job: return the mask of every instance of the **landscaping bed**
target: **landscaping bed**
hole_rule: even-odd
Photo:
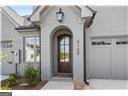
[[[41,81],[40,80],[40,73],[39,68],[36,68],[29,64],[29,66],[28,64],[25,68],[25,73],[23,77],[16,76],[18,75],[15,73],[10,73],[8,78],[7,78],[5,82],[4,81],[1,88],[0,86],[0,89],[5,90],[40,90],[48,81],[45,80]]]
[[[40,90],[48,81],[47,80],[43,80],[38,83],[34,86],[25,85],[21,85],[25,80],[25,78],[23,77],[18,77],[17,79],[17,83],[10,89],[15,90]]]
[[[0,83],[1,81],[1,86],[2,86],[6,85],[6,81],[8,80],[1,80]]]

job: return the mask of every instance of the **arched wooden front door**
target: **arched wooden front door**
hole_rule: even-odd
[[[61,73],[71,73],[71,36],[69,35],[62,35],[58,37],[58,72]]]

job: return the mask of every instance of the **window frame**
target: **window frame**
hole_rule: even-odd
[[[40,47],[41,47],[40,44],[40,36],[27,36],[28,37],[23,37],[23,62],[26,62],[31,63],[29,62],[33,63],[33,62],[37,63],[35,62],[39,63],[40,61],[40,57],[39,58],[39,61],[36,60],[36,56],[34,56],[34,61],[27,61],[26,58],[26,38],[34,38],[34,55],[35,54],[37,53],[35,53],[37,49],[38,51],[38,48],[36,48],[36,38],[38,37],[39,38],[39,52],[40,52],[40,50],[41,50]],[[39,56],[41,56],[40,53],[38,54],[40,55]]]
[[[116,44],[118,47],[119,45],[122,46],[120,45],[125,46],[126,45],[127,47],[128,43],[128,38],[127,37],[123,37],[123,38],[116,39],[115,45]]]
[[[11,40],[2,40],[1,42],[0,40],[0,45],[1,49],[12,48],[13,46],[13,41]],[[6,43],[7,44],[11,44],[11,46],[8,46],[4,47],[1,45]]]
[[[91,39],[91,45],[94,46],[110,46],[112,43],[110,39]]]
[[[68,49],[69,53],[67,54],[69,54],[68,58],[69,56],[69,61],[65,61],[66,57],[65,59],[66,56],[64,55],[64,61],[63,60],[64,63],[69,62],[70,62],[70,57],[71,59],[70,54],[70,48],[71,44],[70,46],[71,38],[71,36],[69,35],[62,35],[58,37],[58,56],[59,54],[58,58],[58,62],[63,62],[61,60],[60,51],[61,53],[61,48],[59,48],[63,45],[64,46],[64,54],[67,52],[65,50],[66,50],[65,47],[68,46],[69,48]],[[68,43],[69,41],[68,45],[66,42],[65,44],[65,38],[67,38],[67,36],[69,40]],[[64,39],[64,42],[62,45],[61,40]]]

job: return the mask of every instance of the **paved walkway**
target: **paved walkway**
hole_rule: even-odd
[[[74,86],[73,81],[71,78],[66,78],[58,77],[60,78],[56,77],[54,77],[40,90],[73,90]]]
[[[0,75],[0,87],[3,81],[4,80],[5,80],[10,76],[6,75]]]
[[[86,90],[100,90],[98,89],[103,90],[110,90],[114,89],[112,90],[117,89],[128,89],[128,80],[117,80],[103,79],[90,79],[89,81],[88,79],[89,85],[88,87],[86,84],[85,89]],[[61,90],[73,90],[74,87],[73,80],[70,79],[72,78],[60,78],[60,77],[58,78],[56,77],[52,79],[40,90],[58,90],[56,89]]]
[[[0,75],[0,81],[7,79],[9,76],[7,75]]]
[[[87,81],[91,84],[89,85],[91,89],[96,89],[107,90],[111,90],[114,89],[114,90],[118,89],[116,90],[121,89],[128,89],[128,80],[118,80],[104,79],[91,79]]]

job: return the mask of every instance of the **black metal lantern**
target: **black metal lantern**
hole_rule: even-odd
[[[60,22],[62,22],[64,18],[64,12],[63,14],[61,7],[57,13],[56,12],[57,20]]]

